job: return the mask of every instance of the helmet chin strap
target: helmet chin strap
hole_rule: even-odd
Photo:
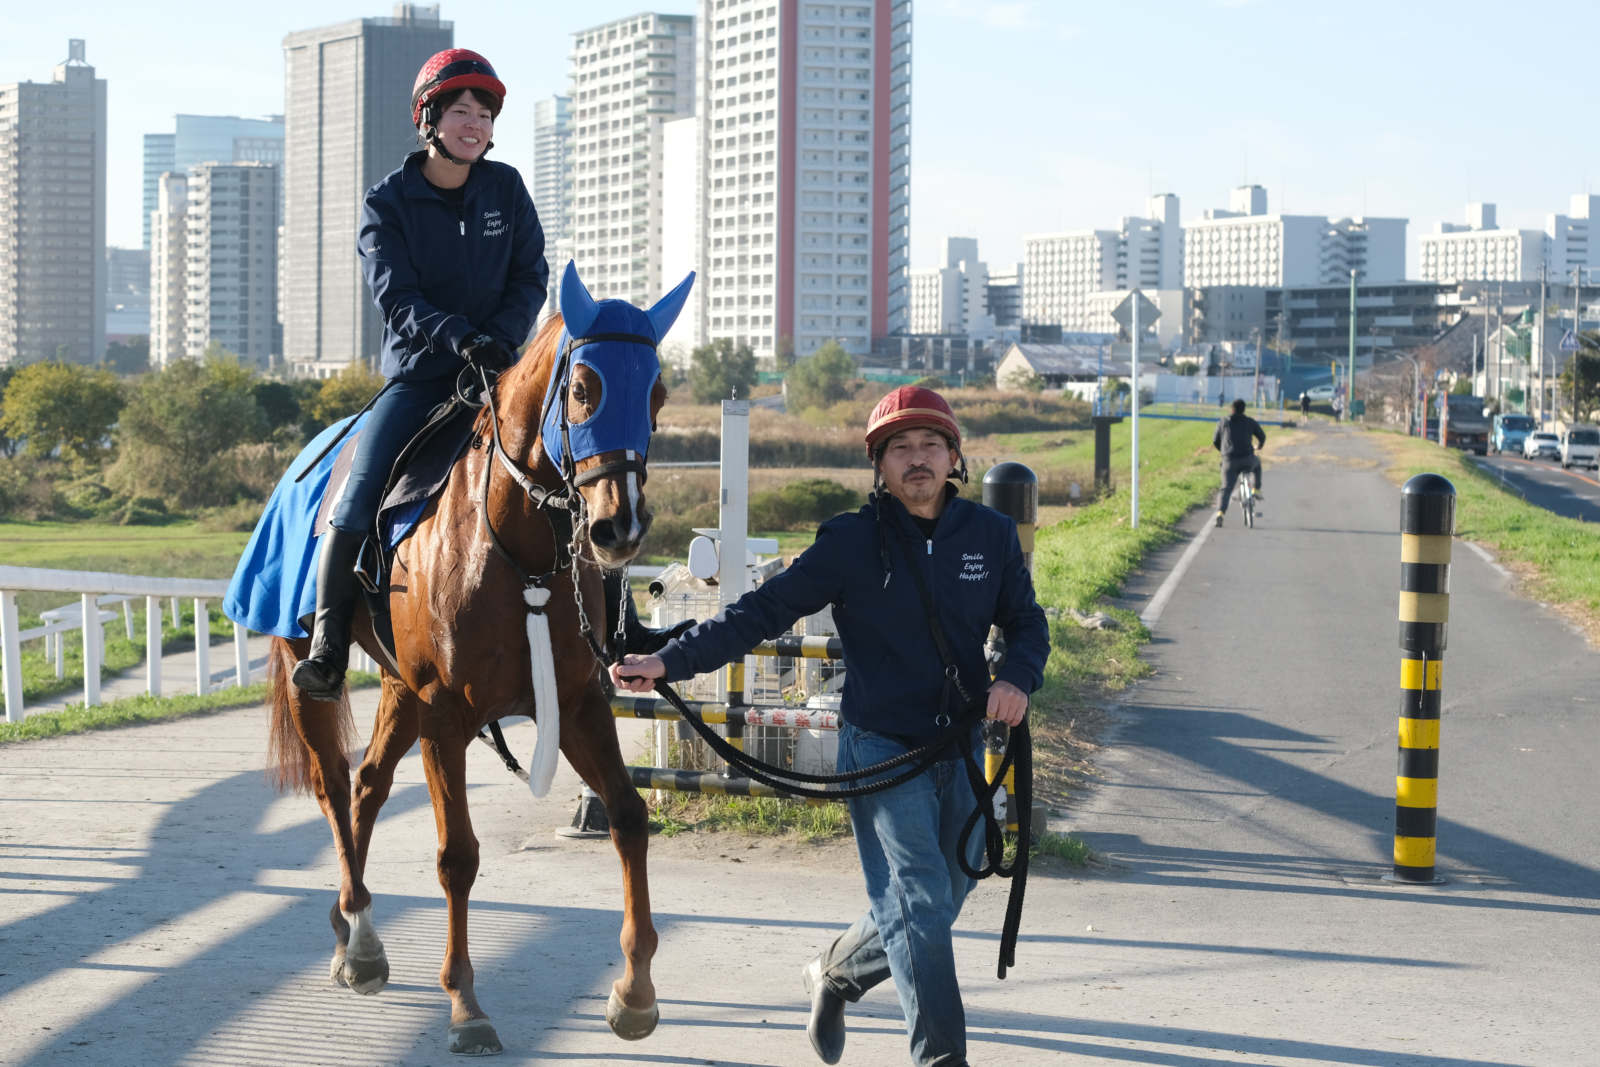
[[[451,153],[445,146],[438,134],[436,123],[430,120],[431,116],[425,115],[423,123],[423,131],[425,142],[449,162],[461,166],[470,166],[475,162],[486,157],[488,151],[494,147],[494,143],[491,139],[486,145],[477,160],[463,160]]]

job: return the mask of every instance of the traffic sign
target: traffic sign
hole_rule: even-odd
[[[1153,324],[1160,315],[1160,309],[1138,290],[1134,290],[1114,308],[1111,314],[1114,320],[1126,330],[1132,331],[1133,325],[1133,309],[1137,301],[1139,313],[1138,318],[1142,329]]]
[[[1559,343],[1559,350],[1563,352],[1577,352],[1580,346],[1574,329],[1568,329],[1564,333]]]

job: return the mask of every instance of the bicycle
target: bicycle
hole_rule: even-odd
[[[1253,527],[1254,518],[1255,496],[1252,486],[1251,472],[1246,471],[1240,473],[1237,484],[1237,494],[1241,509],[1245,526]]]

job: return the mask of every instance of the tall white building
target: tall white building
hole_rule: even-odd
[[[994,320],[988,309],[987,293],[989,278],[988,265],[978,258],[978,241],[973,238],[946,238],[944,264],[940,267],[909,271],[910,297],[909,334],[962,335],[987,338],[993,335]]]
[[[157,208],[152,212],[149,229],[151,241],[150,316],[149,362],[153,368],[162,368],[185,355],[187,285],[187,179],[184,174],[168,172],[157,178]]]
[[[703,269],[699,298],[705,337],[749,344],[758,357],[771,357],[786,339],[800,357],[835,339],[853,354],[868,354],[873,338],[906,331],[909,324],[909,209],[911,0],[838,0],[700,0],[696,115],[699,119]]]
[[[22,82],[0,85],[0,367],[63,357],[79,363],[99,362],[104,356],[106,296],[106,83],[86,61],[85,41],[71,38],[68,58],[54,68],[49,83]]]
[[[1600,240],[1590,242],[1591,220],[1600,220],[1600,197],[1581,194],[1571,197],[1570,215],[1550,213],[1544,230],[1525,228],[1503,228],[1496,225],[1496,205],[1484,202],[1468,204],[1466,224],[1439,223],[1434,233],[1421,236],[1418,275],[1425,280],[1445,282],[1476,281],[1537,281],[1543,269],[1551,282],[1571,281],[1574,269],[1592,270],[1600,266]]]
[[[200,360],[213,340],[257,368],[267,369],[278,349],[276,253],[278,189],[278,168],[266,163],[203,163],[191,168],[187,184],[185,316],[184,320],[184,356]]]
[[[663,180],[662,253],[663,289],[670,289],[691,271],[700,271],[702,257],[698,159],[699,118],[685,117],[664,123],[662,164]],[[686,368],[692,349],[704,341],[700,313],[702,304],[692,295],[661,345],[662,357]]]
[[[1092,293],[1140,288],[1162,291],[1182,286],[1183,240],[1179,217],[1179,198],[1171,193],[1150,197],[1145,215],[1124,217],[1118,230],[1083,230],[1052,234],[1025,236],[1022,290],[1022,316],[1025,322],[1058,324],[1066,331],[1093,331],[1103,316],[1090,308],[1088,298]]]
[[[570,97],[554,95],[535,101],[534,106],[534,126],[532,178],[529,188],[548,246],[566,236],[565,203],[572,174]],[[552,275],[560,266],[552,263]]]
[[[576,33],[571,58],[571,174],[565,220],[587,288],[598,298],[620,298],[647,307],[662,295],[663,123],[694,114],[695,25],[693,16],[643,13]]]
[[[284,122],[282,115],[259,119],[228,116],[177,114],[174,121],[175,132],[144,135],[143,214],[143,248],[151,248],[150,222],[156,207],[159,178],[166,172],[184,173],[195,164],[209,161],[228,162],[255,161],[282,165]]]
[[[1326,285],[1349,281],[1351,269],[1359,272],[1362,281],[1377,283],[1404,279],[1406,219],[1364,217],[1335,219],[1330,217],[1268,213],[1264,188],[1246,185],[1233,191],[1229,210],[1208,210],[1204,218],[1183,225],[1183,285],[1190,288],[1238,285],[1272,287]]]
[[[366,190],[398,166],[418,144],[409,106],[415,75],[430,56],[453,45],[453,24],[439,18],[439,7],[398,3],[393,17],[360,19],[289,34],[283,41],[285,61],[285,126],[282,291],[283,353],[297,374],[327,377],[358,360],[375,360],[381,345],[381,322],[362,277],[355,250],[360,206]]]

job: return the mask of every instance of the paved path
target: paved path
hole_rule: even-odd
[[[1398,673],[1395,622],[1397,496],[1355,435],[1333,427],[1267,458],[1268,508],[1257,530],[1213,529],[1167,603],[1148,651],[1157,673],[1127,696],[1100,784],[1062,822],[1108,857],[1109,870],[1076,877],[1041,873],[1030,882],[1024,941],[1010,979],[993,978],[1005,885],[983,883],[962,915],[957,943],[975,1064],[1535,1065],[1592,1063],[1600,1034],[1595,1018],[1596,880],[1594,652],[1550,614],[1507,593],[1502,575],[1457,545],[1441,765],[1440,888],[1388,886]],[[248,710],[0,749],[0,1064],[443,1064],[447,1001],[436,985],[444,932],[432,822],[417,756],[405,759],[374,845],[370,875],[393,968],[390,988],[370,999],[327,985],[327,913],[336,879],[327,828],[308,798],[276,798],[263,783],[264,714]],[[472,810],[484,857],[471,917],[479,991],[509,1050],[502,1063],[810,1065],[797,968],[864,905],[850,851],[694,835],[651,842],[652,897],[662,940],[655,973],[664,1015],[660,1031],[636,1046],[612,1038],[601,1020],[606,989],[618,972],[618,866],[608,842],[560,842],[552,832],[571,818],[578,786],[564,767],[550,798],[535,802],[482,745],[469,755]],[[905,1063],[897,1002],[882,988],[851,1012],[845,1065]],[[1141,608],[1182,551],[1175,545],[1130,585],[1128,603]],[[528,750],[532,732],[515,726],[512,744]],[[358,719],[371,715],[371,692],[358,695]]]

